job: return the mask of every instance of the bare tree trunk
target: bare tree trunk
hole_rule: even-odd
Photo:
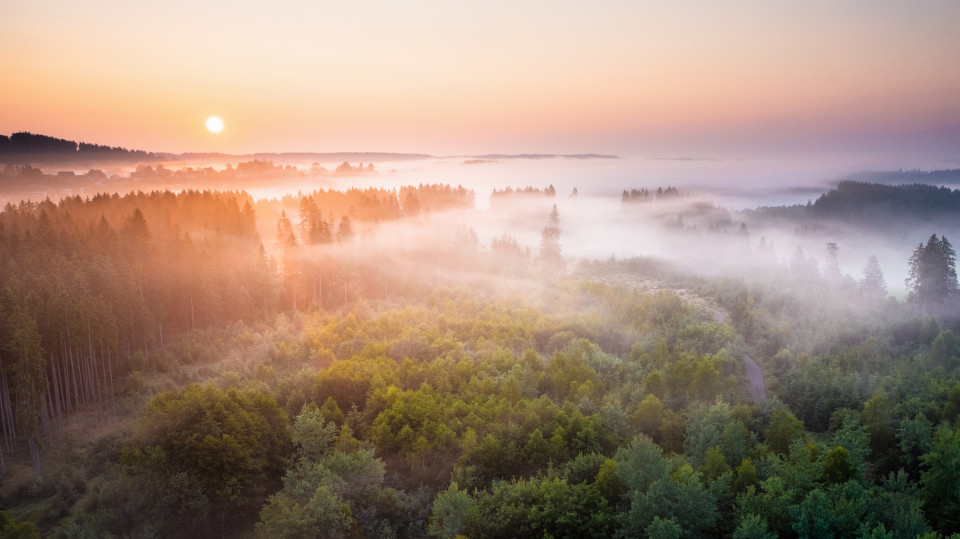
[[[52,377],[53,393],[54,397],[53,400],[56,406],[56,414],[60,437],[62,440],[63,436],[62,400],[60,393],[60,388],[61,384],[57,372],[56,363],[54,354],[51,354],[50,357]]]
[[[69,372],[68,374],[69,365],[63,365],[62,362],[67,360],[67,353],[65,343],[61,334],[61,365],[59,365],[59,369],[61,376],[66,408],[68,414],[72,412],[73,406],[71,402],[71,398],[69,378]]]
[[[4,435],[4,440],[9,451],[13,450],[16,440],[16,425],[14,419],[10,397],[10,389],[6,375],[0,362],[0,419],[2,419]]]
[[[108,390],[107,369],[106,363],[107,359],[103,351],[102,344],[100,347],[100,353],[99,357],[101,362],[100,369],[102,376],[102,383],[103,391],[105,394]]]
[[[79,364],[78,367],[81,379],[80,380],[86,402],[92,402],[94,396],[91,389],[89,374],[89,357],[85,357],[81,356],[78,350],[77,359]]]
[[[53,437],[51,433],[51,428],[49,415],[49,404],[48,399],[41,397],[40,415],[42,430],[43,428],[44,437],[48,443],[52,443]],[[49,392],[49,383],[47,386]]]
[[[62,440],[62,425],[57,420],[57,414],[54,406],[54,402],[52,394],[52,390],[48,382],[45,401],[46,405],[45,408],[49,417],[49,421],[52,425],[53,438],[57,440]]]
[[[95,385],[96,391],[97,401],[98,403],[102,402],[103,398],[103,389],[100,383],[100,378],[98,374],[100,366],[95,353],[92,349],[91,352],[93,355],[91,356],[92,374]]]
[[[5,446],[12,451],[13,443],[12,437],[16,437],[14,433],[11,437],[12,431],[12,423],[8,423],[8,416],[12,417],[8,409],[10,405],[8,394],[9,390],[7,386],[6,377],[3,371],[2,359],[0,359],[0,431],[2,431],[3,439],[0,445],[0,478],[6,473],[4,453]]]
[[[92,374],[94,379],[96,390],[96,399],[98,403],[103,400],[101,390],[97,376],[97,365],[96,356],[92,341],[92,334],[88,318],[88,345],[90,357],[90,361],[92,368]],[[161,331],[161,343],[162,341],[162,329]]]
[[[72,376],[73,388],[74,396],[76,404],[76,408],[79,409],[80,407],[80,397],[79,390],[77,382],[76,366],[73,360],[72,350],[68,349],[69,353],[69,363]]]
[[[33,436],[28,438],[28,443],[35,470],[38,474],[41,472],[41,468],[40,455],[39,449]]]
[[[116,404],[114,387],[112,369],[112,359],[110,349],[108,346],[107,351],[108,368],[110,377],[110,383],[111,397],[113,404],[114,412],[116,415]]]

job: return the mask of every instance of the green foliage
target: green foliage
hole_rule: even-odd
[[[749,453],[756,443],[756,436],[746,428],[740,420],[735,419],[725,425],[720,440],[719,448],[725,457],[727,462],[730,466],[734,466],[740,463]]]
[[[209,510],[233,513],[255,500],[266,487],[269,476],[279,474],[292,450],[290,427],[286,415],[272,398],[255,391],[222,391],[214,387],[193,385],[182,391],[156,395],[140,423],[136,445],[125,448],[121,460],[122,470],[134,489],[140,484],[147,489],[133,497],[127,507],[133,512],[141,511],[152,516],[158,526],[165,528],[177,522],[188,530],[202,525]],[[140,504],[148,504],[150,509],[139,509]]]
[[[870,446],[875,454],[885,454],[895,442],[895,432],[892,422],[892,405],[888,397],[882,393],[877,393],[864,403],[863,420],[870,438]]]
[[[789,510],[797,495],[795,490],[785,487],[783,481],[779,477],[775,476],[761,482],[757,487],[748,486],[746,492],[738,496],[737,503],[737,512],[740,516],[741,520],[752,514],[756,515],[765,520],[773,533],[778,536],[784,536],[792,533],[792,521]]]
[[[841,446],[837,446],[826,453],[823,464],[823,473],[826,480],[832,483],[843,483],[854,477],[857,471],[857,467],[851,460],[850,454],[846,449]]]
[[[919,412],[914,418],[902,418],[897,434],[899,448],[903,457],[904,464],[911,470],[918,471],[920,458],[932,449],[934,432],[932,423],[928,420],[923,412]]]
[[[394,489],[384,485],[385,467],[383,462],[368,449],[361,449],[351,452],[331,451],[316,461],[302,460],[287,470],[283,480],[283,489],[270,497],[260,514],[259,532],[266,537],[275,532],[295,536],[316,522],[320,529],[329,524],[333,533],[346,535],[359,526],[370,533],[391,535],[410,526],[412,520],[421,509],[415,506],[416,501],[406,498]]]
[[[668,464],[663,457],[662,449],[652,442],[650,438],[644,435],[639,435],[633,439],[629,446],[619,449],[614,460],[617,477],[627,492],[646,491],[653,482],[667,478],[669,469]]]
[[[746,457],[736,469],[736,476],[732,485],[733,489],[737,492],[743,492],[749,487],[757,483],[757,471],[752,459]]]
[[[704,464],[697,470],[710,480],[716,480],[722,475],[730,472],[731,468],[727,463],[727,459],[719,447],[713,447],[707,450]]]
[[[469,531],[479,527],[478,519],[480,518],[478,505],[466,491],[458,489],[458,485],[454,482],[445,490],[438,494],[433,503],[432,513],[427,531],[430,535],[444,539],[450,539],[459,535],[463,535]]]
[[[786,408],[781,407],[774,409],[771,415],[769,426],[764,432],[767,445],[773,451],[777,453],[786,453],[792,444],[797,440],[802,438],[804,434],[804,428],[803,423],[799,420]]]
[[[835,536],[835,531],[831,529],[831,521],[829,513],[829,501],[823,490],[815,489],[797,506],[791,506],[791,513],[794,519],[793,530],[801,539],[814,538],[829,538]]]
[[[146,370],[129,386],[142,395],[160,383],[169,388],[198,376],[180,367],[187,362],[229,357],[231,375],[218,377],[222,387],[187,385],[183,390],[160,392],[145,409],[133,437],[118,437],[115,449],[90,468],[37,483],[35,494],[19,494],[17,513],[60,535],[169,536],[245,535],[255,525],[260,536],[400,537],[429,535],[440,537],[634,537],[913,536],[957,531],[956,478],[960,473],[955,419],[960,409],[960,387],[951,371],[954,336],[934,321],[919,322],[892,299],[870,316],[819,312],[794,296],[741,290],[738,283],[691,280],[684,288],[712,302],[704,290],[713,288],[746,339],[676,294],[605,285],[589,278],[577,283],[559,279],[534,298],[519,300],[509,291],[440,289],[411,304],[366,302],[336,313],[322,308],[277,319],[274,323],[198,333],[168,345],[167,350],[136,355]],[[771,399],[765,403],[747,403],[740,356],[747,351],[761,362]],[[0,312],[29,330],[34,319],[42,350],[48,350],[43,318],[28,308]],[[10,353],[24,339],[3,341],[3,373],[21,375]],[[163,230],[144,210],[148,242],[159,241]],[[42,519],[19,509],[33,503],[47,505]],[[169,378],[155,380],[161,360]],[[837,320],[849,320],[850,330],[837,329]]]
[[[909,275],[906,281],[910,300],[916,302],[926,309],[936,313],[949,304],[960,290],[956,272],[956,255],[950,243],[944,235],[939,238],[933,233],[925,245],[921,243],[914,251],[909,261]]]
[[[934,432],[932,449],[921,457],[922,471],[920,483],[926,510],[931,520],[942,533],[960,533],[960,428],[953,429],[943,425]]]
[[[336,436],[336,425],[332,422],[327,422],[326,418],[315,403],[304,404],[300,414],[295,419],[293,425],[292,440],[299,453],[300,457],[308,461],[319,461],[328,451]]]
[[[680,539],[683,535],[683,528],[673,518],[663,519],[658,516],[653,519],[649,526],[644,530],[645,536],[654,539]]]
[[[708,448],[719,446],[726,428],[733,419],[729,405],[721,402],[709,407],[703,405],[692,407],[687,424],[685,443],[686,449],[685,453],[693,465],[699,465],[703,464]]]
[[[859,470],[865,469],[868,463],[868,458],[871,454],[870,439],[869,435],[865,426],[861,424],[858,417],[852,416],[844,419],[842,427],[835,432],[831,438],[831,445],[843,447],[847,452],[849,462]]]
[[[0,510],[0,536],[11,539],[39,539],[41,536],[32,522],[26,521],[20,521],[6,511]]]
[[[754,514],[748,514],[741,519],[733,535],[733,539],[774,539],[778,536],[770,531],[765,520],[759,516]]]
[[[571,484],[560,478],[541,477],[528,480],[502,481],[494,483],[490,490],[476,491],[473,496],[478,517],[470,519],[467,536],[490,537],[598,537],[609,537],[613,522],[610,507],[592,484]],[[473,507],[461,496],[459,501],[471,512]]]
[[[716,498],[702,484],[700,474],[694,471],[688,464],[684,464],[670,477],[654,479],[646,489],[632,489],[628,491],[629,507],[618,516],[624,534],[630,536],[644,532],[658,517],[663,520],[672,519],[682,528],[684,536],[699,536],[709,533],[715,526],[719,517]]]
[[[601,466],[597,474],[595,482],[598,491],[607,501],[609,505],[614,506],[618,504],[624,491],[624,486],[617,474],[617,465],[615,460],[611,459],[607,459]]]
[[[659,439],[661,426],[663,422],[664,406],[658,397],[654,394],[650,393],[640,402],[635,411],[631,416],[632,421],[638,427],[641,432],[654,439]]]
[[[349,508],[338,495],[334,494],[327,486],[319,486],[305,505],[300,505],[297,500],[279,495],[272,495],[260,514],[260,520],[257,524],[256,528],[259,535],[269,538],[277,537],[290,538],[310,537],[322,529],[325,537],[336,539],[348,537],[352,522]]]

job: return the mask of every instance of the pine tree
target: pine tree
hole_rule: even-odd
[[[957,278],[955,263],[956,255],[951,245],[945,236],[938,237],[933,233],[925,245],[921,243],[914,251],[909,260],[909,275],[905,282],[909,293],[909,299],[919,304],[923,309],[935,312],[940,311],[955,297],[960,289]]]
[[[830,281],[837,282],[841,280],[841,272],[839,264],[839,248],[837,243],[833,242],[826,243],[826,250],[827,258],[824,270],[824,277]]]
[[[547,226],[543,229],[540,246],[540,260],[541,266],[544,271],[559,273],[563,271],[563,262],[560,244],[559,243],[560,232],[559,225],[559,214],[556,206],[554,203]]]
[[[337,241],[341,243],[348,243],[353,241],[354,231],[350,220],[348,216],[344,215],[340,222],[337,233]]]
[[[868,259],[863,269],[863,277],[859,282],[859,288],[862,295],[869,299],[883,299],[887,297],[887,291],[884,276],[876,256],[871,255]]]

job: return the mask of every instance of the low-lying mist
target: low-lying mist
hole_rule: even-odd
[[[425,252],[459,250],[487,251],[510,241],[534,268],[554,205],[558,214],[559,246],[568,271],[579,261],[648,256],[663,258],[694,274],[745,277],[805,266],[809,272],[839,272],[858,280],[869,256],[877,256],[892,295],[903,295],[910,251],[933,233],[956,237],[955,223],[947,227],[911,222],[892,231],[853,222],[836,213],[812,216],[805,210],[844,176],[868,168],[899,165],[875,157],[721,159],[695,156],[609,157],[573,158],[504,156],[425,158],[390,161],[390,155],[371,154],[371,163],[323,163],[302,161],[200,162],[132,165],[127,162],[88,171],[58,171],[56,165],[33,167],[6,166],[0,184],[0,198],[4,203],[70,196],[88,197],[96,193],[185,189],[244,190],[256,200],[257,227],[268,251],[273,249],[276,225],[282,211],[300,229],[299,203],[309,193],[377,193],[377,197],[394,199],[393,205],[367,212],[346,194],[332,207],[321,208],[334,231],[344,217],[352,220],[357,245],[413,264]],[[407,207],[403,189],[419,185],[455,185],[472,192],[472,200],[453,211],[444,207]],[[837,248],[828,254],[827,243]]]

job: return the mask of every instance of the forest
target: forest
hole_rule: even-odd
[[[706,268],[668,256],[576,257],[587,201],[561,203],[553,186],[496,190],[489,210],[478,212],[473,190],[442,184],[316,190],[275,199],[256,199],[240,190],[160,189],[6,204],[0,217],[0,537],[736,537],[945,537],[960,534],[960,314],[952,222],[937,220],[914,247],[897,247],[898,269],[867,257],[854,275],[841,269],[838,243],[815,234],[823,253],[806,255],[782,238],[777,245],[794,257],[777,257],[764,233],[784,226],[809,241],[812,222],[869,227],[877,204],[952,208],[957,194],[949,189],[841,184],[811,205],[729,213],[671,188],[639,187],[610,198],[630,228],[640,212],[652,212],[642,223],[676,254],[711,248],[710,256],[744,260],[742,265]],[[883,276],[895,269],[908,275],[904,294]],[[889,188],[917,195],[905,198],[887,194]],[[877,194],[843,196],[858,187]],[[249,165],[277,172],[271,162]]]
[[[159,159],[160,155],[139,150],[129,150],[125,148],[81,142],[56,138],[50,136],[25,132],[17,132],[10,135],[0,135],[0,162],[7,163],[36,162],[37,160],[54,161],[87,160],[91,159],[108,160],[141,161],[145,159]]]

